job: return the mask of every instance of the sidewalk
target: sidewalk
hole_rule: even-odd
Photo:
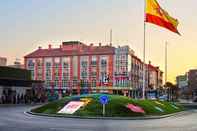
[[[180,99],[179,98],[179,102],[182,103],[190,103],[190,104],[194,102],[192,100]]]

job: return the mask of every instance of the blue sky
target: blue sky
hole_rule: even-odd
[[[24,55],[38,48],[39,45],[46,49],[48,43],[58,47],[61,41],[74,40],[80,40],[88,44],[92,42],[97,43],[101,42],[105,44],[109,41],[109,30],[113,28],[113,43],[115,46],[122,45],[130,45],[131,48],[134,49],[137,55],[142,59],[143,43],[143,6],[144,0],[2,0],[0,3],[0,56],[8,57],[8,64],[12,64],[15,58],[23,58]],[[182,34],[181,37],[162,28],[149,24],[147,24],[147,37],[146,41],[147,61],[151,60],[155,65],[159,65],[164,70],[164,44],[166,40],[170,43],[168,47],[169,49],[169,80],[173,81],[176,75],[183,73],[190,68],[197,68],[196,52],[197,46],[197,40],[196,36],[197,28],[196,24],[197,20],[196,10],[197,1],[193,0],[158,0],[162,7],[168,11],[173,17],[178,18],[180,22],[179,29]]]

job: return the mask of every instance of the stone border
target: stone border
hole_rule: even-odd
[[[160,119],[169,117],[181,115],[188,114],[188,111],[183,111],[175,113],[165,115],[159,116],[152,116],[136,117],[100,117],[84,116],[75,116],[69,115],[55,114],[51,114],[39,113],[35,113],[31,111],[32,109],[40,107],[38,106],[35,107],[28,110],[30,111],[23,112],[31,115],[39,116],[52,117],[70,118],[85,119],[95,119],[110,120],[143,120],[156,119]]]

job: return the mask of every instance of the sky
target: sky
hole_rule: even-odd
[[[143,27],[144,5],[144,0],[0,0],[0,56],[7,57],[8,60],[8,64],[12,64],[17,57],[23,61],[24,56],[41,46],[46,49],[49,43],[58,48],[62,41],[79,40],[85,43],[101,43],[105,44],[109,43],[109,33],[111,28],[113,31],[113,46],[124,45],[129,45],[134,50],[136,55],[142,58],[143,54]],[[149,59],[154,65],[158,65],[164,72],[164,52],[165,42],[168,41],[168,81],[174,82],[177,75],[183,74],[190,69],[197,68],[197,16],[196,14],[197,10],[196,6],[197,2],[196,0],[157,0],[163,8],[168,11],[170,15],[178,19],[180,23],[178,28],[182,36],[180,36],[167,30],[151,24],[146,24],[146,59],[148,63]]]

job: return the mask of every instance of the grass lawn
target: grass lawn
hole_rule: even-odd
[[[116,95],[108,95],[109,99],[109,103],[106,106],[106,115],[104,116],[111,117],[128,117],[137,116],[156,115],[162,115],[169,114],[182,111],[185,109],[179,105],[175,105],[174,103],[170,103],[165,101],[147,100],[140,100],[132,99],[127,97]],[[32,110],[32,112],[50,114],[57,114],[57,112],[63,108],[69,101],[77,101],[81,99],[82,98],[91,98],[92,100],[89,104],[84,107],[80,108],[80,109],[72,115],[77,116],[102,116],[102,106],[99,101],[99,97],[104,94],[89,94],[91,95],[86,95],[76,96],[66,97],[60,100],[55,101],[42,106],[38,108]],[[128,104],[133,104],[142,108],[145,112],[146,113],[137,113],[132,111],[125,106]]]

